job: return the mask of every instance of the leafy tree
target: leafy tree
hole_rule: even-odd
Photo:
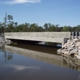
[[[13,23],[15,24],[15,27],[19,25],[18,24],[17,22]]]
[[[30,31],[35,32],[33,31],[37,32],[38,30],[38,25],[34,23],[30,25]]]
[[[80,31],[80,25],[77,25],[76,31]]]
[[[69,27],[68,26],[64,26],[62,30],[63,31],[69,31]]]
[[[9,21],[10,24],[13,19],[13,16],[12,15],[8,15],[7,17]]]
[[[45,23],[44,26],[45,31],[48,31],[48,23]]]
[[[55,31],[58,31],[59,24],[56,24],[55,27]]]
[[[39,26],[39,25],[35,23],[31,24],[26,22],[27,23],[22,24],[18,24],[18,22],[14,22],[13,20],[13,16],[11,15],[7,15],[5,18],[5,22],[8,22],[6,24],[3,22],[2,24],[0,21],[0,31],[1,31],[5,32],[3,31],[10,32],[39,32],[48,31],[52,32],[59,31],[80,31],[80,25],[74,26],[75,27],[71,26],[73,27],[69,26],[61,26],[60,28],[58,24],[55,25],[50,23],[46,23],[42,26]],[[6,28],[5,26],[7,24]],[[7,20],[9,21],[6,21]]]
[[[48,31],[52,31],[50,32],[55,31],[55,26],[50,24],[49,22],[49,26]]]

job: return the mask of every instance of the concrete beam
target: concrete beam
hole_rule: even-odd
[[[51,42],[56,43],[60,43],[64,44],[66,41],[66,40],[70,38],[71,34],[70,32],[17,32],[11,33],[13,32],[9,33],[5,33],[5,38],[8,39],[12,39],[23,40],[27,40],[38,41]]]

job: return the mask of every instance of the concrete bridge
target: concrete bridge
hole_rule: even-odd
[[[50,42],[57,43],[61,43],[63,45],[69,38],[73,37],[74,39],[75,35],[77,38],[79,35],[79,33],[75,32],[76,33],[71,32],[73,33],[69,32],[7,32],[9,33],[5,33],[5,38],[7,39],[20,40],[24,40],[37,41]]]

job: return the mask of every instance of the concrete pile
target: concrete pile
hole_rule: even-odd
[[[78,58],[76,59],[80,59],[80,39],[70,39],[66,42],[68,43],[65,43],[62,47],[62,48],[57,50],[57,53],[63,55],[72,55],[72,54]]]

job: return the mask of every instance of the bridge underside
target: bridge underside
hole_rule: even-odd
[[[33,42],[46,42],[59,43],[63,43],[64,42],[64,38],[53,38],[49,37],[51,38],[47,37],[4,37],[7,39],[19,41],[24,41],[24,42],[28,41]],[[66,37],[66,39],[67,39],[67,38]]]
[[[8,39],[11,40],[13,42],[24,43],[35,44],[41,43],[41,41],[37,41],[25,40],[13,39]]]

